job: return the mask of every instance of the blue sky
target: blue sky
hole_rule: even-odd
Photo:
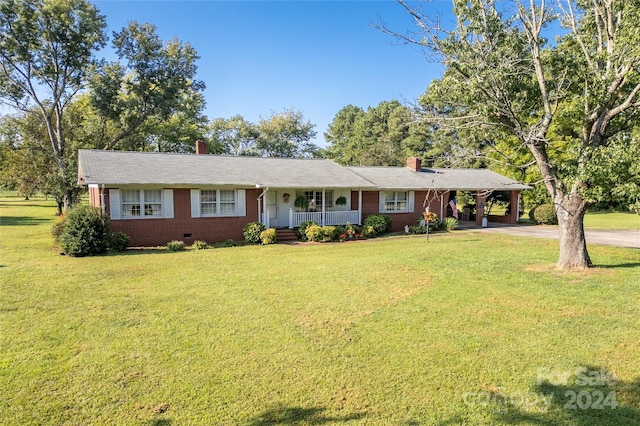
[[[411,19],[404,9],[393,0],[367,1],[118,1],[93,0],[95,4],[106,17],[110,33],[119,30],[131,20],[155,24],[159,34],[165,41],[174,37],[192,44],[200,56],[198,63],[198,78],[206,83],[206,114],[210,119],[221,117],[228,118],[237,114],[253,122],[285,109],[299,109],[316,127],[318,134],[315,142],[324,146],[323,133],[341,107],[351,104],[364,108],[377,105],[381,101],[397,99],[403,102],[411,102],[423,92],[431,80],[440,76],[442,71],[440,64],[427,61],[415,45],[399,45],[392,37],[371,26],[382,20],[400,32],[415,29]],[[441,0],[424,4],[428,11],[446,18],[451,2]]]

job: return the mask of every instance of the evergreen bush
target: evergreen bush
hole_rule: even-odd
[[[59,232],[59,244],[64,253],[71,256],[79,257],[105,254],[109,247],[109,239],[110,235],[109,226],[109,218],[107,214],[102,213],[101,209],[84,205],[78,205],[68,211],[67,215],[64,220],[63,224],[57,224],[54,229],[54,233]],[[59,228],[62,228],[61,233]]]
[[[373,227],[375,234],[382,234],[386,232],[391,226],[391,218],[389,215],[377,214],[373,214],[366,217],[363,224],[365,229],[368,227]]]
[[[551,204],[543,204],[536,207],[535,210],[534,219],[537,224],[550,225],[554,225],[558,223],[556,214],[554,206]]]
[[[246,242],[252,244],[257,244],[261,243],[260,235],[266,228],[264,224],[260,222],[249,222],[244,228],[243,232]]]

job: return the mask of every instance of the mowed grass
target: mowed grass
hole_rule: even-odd
[[[4,198],[0,200],[1,353],[0,364],[0,424],[107,424],[164,425],[205,424],[246,425],[297,424],[488,425],[501,424],[640,425],[640,255],[638,250],[592,245],[589,250],[597,268],[584,272],[558,272],[553,266],[557,256],[557,241],[463,232],[433,235],[428,244],[423,237],[403,237],[344,243],[237,247],[185,252],[139,251],[93,258],[69,258],[53,250],[50,229],[55,220],[51,201]],[[614,375],[615,383],[590,386],[575,381],[578,367]],[[599,393],[614,394],[616,406],[593,407]],[[566,408],[572,394],[583,393],[578,409]]]
[[[612,230],[640,230],[640,216],[639,214],[628,212],[594,211],[589,211],[585,214],[584,223],[585,229]]]

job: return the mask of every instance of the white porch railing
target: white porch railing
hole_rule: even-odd
[[[292,209],[289,210],[289,228],[298,228],[302,222],[309,221],[313,221],[321,225],[345,225],[346,223],[357,224],[359,223],[359,210],[343,211],[313,212],[296,212]]]

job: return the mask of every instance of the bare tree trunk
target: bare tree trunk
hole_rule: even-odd
[[[569,195],[558,195],[554,201],[558,222],[560,246],[560,253],[557,265],[561,269],[574,268],[586,268],[592,265],[587,249],[584,231],[583,220],[587,203],[576,192]]]

